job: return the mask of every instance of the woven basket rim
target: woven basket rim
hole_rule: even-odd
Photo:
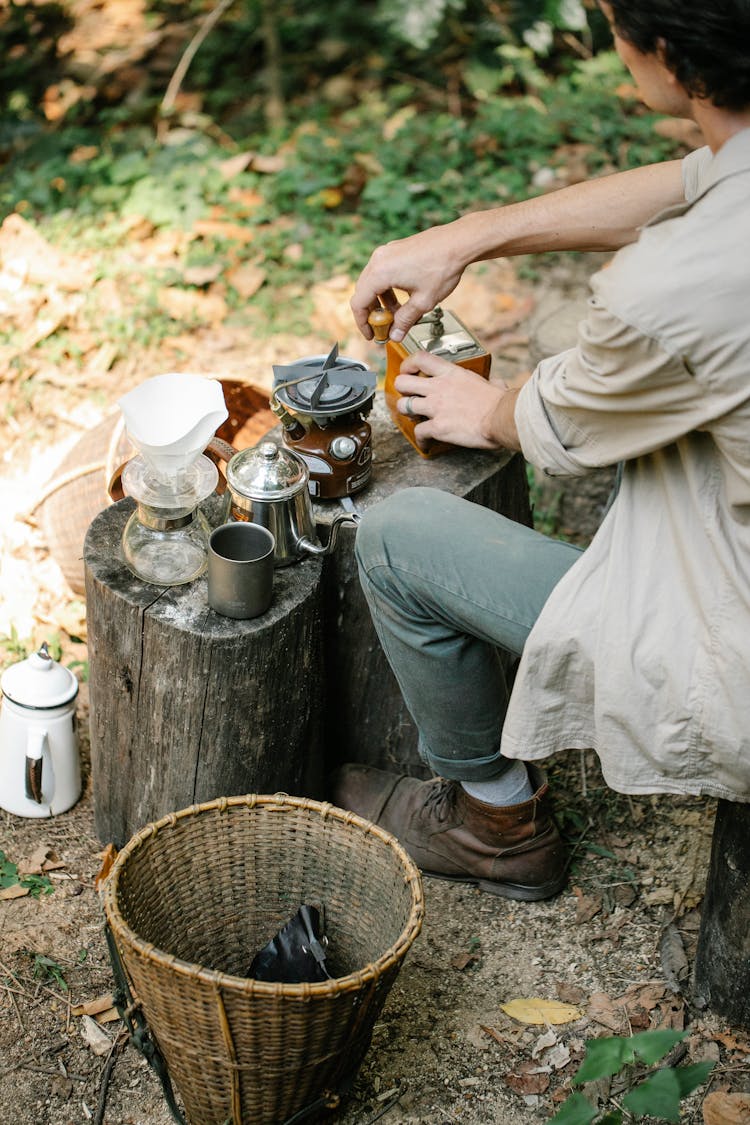
[[[141,955],[187,978],[240,993],[264,995],[277,995],[292,998],[323,997],[356,990],[376,979],[404,957],[421,930],[425,908],[422,878],[418,867],[395,837],[374,823],[330,803],[278,793],[273,795],[257,794],[219,798],[181,809],[146,825],[135,834],[118,854],[104,884],[103,906],[106,919],[118,943],[124,941]],[[173,827],[181,820],[212,811],[222,812],[232,807],[256,808],[260,806],[292,807],[317,814],[323,819],[335,819],[376,837],[393,851],[402,868],[404,881],[409,886],[412,900],[409,916],[398,938],[380,957],[363,968],[342,976],[321,982],[286,983],[261,981],[206,968],[168,953],[140,937],[124,919],[117,902],[117,886],[128,860],[138,849],[159,832]]]

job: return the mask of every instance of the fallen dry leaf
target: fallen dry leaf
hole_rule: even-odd
[[[241,212],[248,215],[262,205],[265,201],[263,196],[258,192],[251,188],[242,188],[238,186],[234,186],[229,189],[227,196],[228,200],[234,204],[238,204]],[[235,213],[237,213],[237,208],[235,208]]]
[[[254,231],[252,227],[243,225],[220,219],[200,219],[193,224],[193,232],[198,236],[224,239],[231,242],[248,243],[254,239]]]
[[[739,1051],[746,1054],[750,1052],[750,1041],[739,1039],[737,1036],[730,1033],[716,1032],[711,1037],[723,1045],[729,1050],[735,1051]]]
[[[673,905],[676,893],[673,888],[661,887],[646,893],[643,898],[645,905]]]
[[[585,1014],[580,1008],[553,999],[535,998],[518,998],[499,1006],[505,1014],[521,1023],[532,1025],[558,1025],[573,1022],[581,1018]]]
[[[586,995],[585,990],[579,986],[563,981],[554,981],[555,987],[559,999],[565,1003],[576,1005],[580,1005],[584,1000]]]
[[[0,890],[0,900],[11,900],[27,896],[29,893],[29,887],[22,887],[18,884],[15,884]]]
[[[18,866],[18,873],[22,876],[34,874],[39,875],[47,872],[64,868],[65,864],[59,858],[50,846],[42,844],[38,846],[28,858],[19,860]]]
[[[546,1093],[550,1083],[549,1069],[538,1066],[531,1062],[524,1062],[516,1071],[508,1073],[504,1077],[505,1083],[515,1092],[523,1096]]]
[[[218,323],[227,317],[228,309],[225,299],[218,294],[187,290],[176,287],[162,287],[157,294],[157,301],[161,309],[174,320],[196,321],[200,323]]]
[[[246,170],[251,163],[254,155],[252,151],[247,151],[235,155],[223,161],[219,162],[218,168],[222,176],[226,179],[231,179]]]
[[[114,1006],[114,998],[111,992],[85,1003],[73,1006],[71,1010],[74,1016],[81,1016],[86,1015],[94,1017],[101,1014]]]
[[[565,1043],[559,1043],[542,1056],[545,1064],[550,1066],[555,1070],[559,1070],[563,1069],[570,1063],[571,1057],[571,1050]]]
[[[285,166],[285,159],[283,155],[279,154],[275,154],[265,155],[257,153],[253,155],[251,166],[252,170],[262,174],[272,174],[280,172]]]
[[[558,1043],[558,1039],[554,1030],[550,1029],[538,1037],[535,1043],[531,1053],[533,1059],[537,1058],[546,1050],[554,1046]]]
[[[93,280],[93,265],[58,250],[37,231],[34,226],[16,212],[7,216],[0,227],[0,261],[3,271],[7,270],[26,281],[36,284],[48,284],[64,290],[81,290],[90,288]]]
[[[243,300],[247,300],[254,296],[266,281],[266,272],[254,263],[244,262],[228,271],[226,275],[227,281]]]
[[[451,966],[459,971],[463,971],[472,964],[477,962],[479,959],[478,954],[465,952],[456,955],[451,960]]]
[[[102,852],[98,853],[97,857],[102,860],[100,868],[95,878],[95,887],[97,891],[101,889],[108,876],[117,856],[117,850],[113,843],[108,843]]]
[[[182,276],[185,284],[200,287],[202,287],[210,284],[218,278],[222,272],[223,267],[221,262],[217,262],[210,265],[187,267],[184,271]]]
[[[584,924],[592,920],[595,916],[601,912],[603,905],[603,901],[601,896],[590,896],[585,894],[579,886],[574,886],[573,890],[577,898],[575,921],[576,925]]]
[[[589,1018],[617,1033],[625,1029],[627,1022],[626,1016],[619,1002],[612,1000],[606,993],[594,993],[590,996],[587,1012]]]
[[[703,1103],[703,1117],[705,1125],[747,1125],[750,1120],[750,1093],[728,1093],[716,1091],[709,1094]]]

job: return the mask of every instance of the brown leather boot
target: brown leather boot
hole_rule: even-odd
[[[333,803],[377,824],[397,837],[425,874],[475,884],[483,890],[516,900],[535,901],[550,897],[560,891],[566,882],[566,858],[559,832],[549,808],[548,789],[543,772],[529,765],[531,783],[537,788],[532,798],[522,803],[505,807],[489,805],[469,796],[458,782],[437,778],[426,782],[364,766],[350,765],[342,767],[334,777]]]

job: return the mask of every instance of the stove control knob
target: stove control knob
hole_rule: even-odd
[[[357,450],[357,443],[350,437],[344,436],[340,436],[332,440],[330,447],[330,453],[336,460],[343,461],[350,460],[355,454]]]

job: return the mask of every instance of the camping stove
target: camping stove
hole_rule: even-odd
[[[360,491],[370,481],[372,464],[371,428],[366,418],[372,407],[376,386],[376,374],[361,363],[338,355],[338,344],[334,344],[329,354],[305,357],[287,365],[273,367],[274,382],[270,400],[271,408],[283,424],[283,443],[302,457],[310,470],[309,491],[317,499],[341,498]]]

